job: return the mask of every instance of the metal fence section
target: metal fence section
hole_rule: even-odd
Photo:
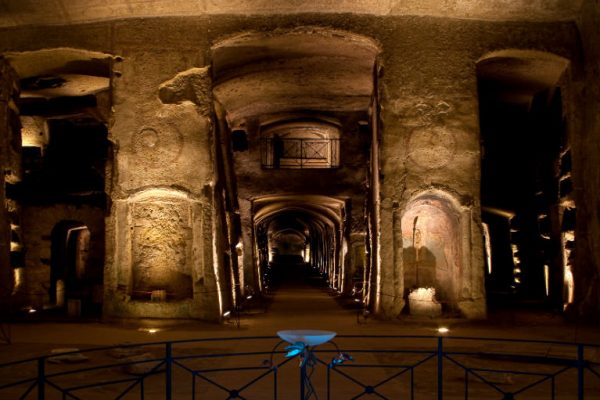
[[[44,355],[39,357],[0,364],[0,399],[168,399],[355,399],[366,398],[389,399],[528,399],[600,399],[600,345],[548,341],[436,336],[355,335],[340,335],[331,342],[312,348],[312,362],[300,363],[298,357],[286,358],[285,345],[278,338],[269,336],[220,338],[129,344]]]

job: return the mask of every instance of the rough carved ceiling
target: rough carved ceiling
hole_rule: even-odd
[[[277,14],[315,12],[320,13],[350,13],[380,15],[411,15],[494,20],[573,20],[579,12],[583,0],[444,0],[315,0],[309,1],[287,0],[105,0],[0,0],[0,27],[42,24],[64,24],[127,18],[173,16],[189,16],[211,14]]]
[[[212,48],[213,71],[215,81],[214,96],[224,107],[229,122],[233,125],[244,119],[263,115],[306,110],[333,111],[358,111],[367,109],[371,100],[373,89],[373,70],[379,49],[374,41],[358,35],[317,28],[305,28],[295,31],[273,35],[262,33],[241,35],[221,42]]]
[[[548,53],[532,51],[512,50],[507,50],[490,54],[485,58],[479,61],[477,66],[479,81],[486,94],[494,96],[501,101],[520,104],[528,104],[536,93],[549,88],[555,87],[568,66],[568,60]]]

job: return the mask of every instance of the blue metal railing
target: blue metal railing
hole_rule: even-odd
[[[0,399],[184,399],[278,399],[282,398],[319,399],[357,399],[365,397],[384,399],[521,399],[600,399],[600,345],[552,341],[433,336],[359,335],[341,335],[335,338],[335,344],[327,343],[313,349],[315,363],[298,365],[294,358],[286,358],[279,339],[269,336],[218,338],[145,343],[103,347],[43,356],[0,364]],[[71,354],[77,360],[87,360],[85,366],[55,362]],[[333,362],[343,353],[352,355],[353,360],[341,363]]]

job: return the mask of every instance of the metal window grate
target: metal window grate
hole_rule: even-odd
[[[261,153],[261,163],[263,168],[303,169],[316,168],[336,168],[340,166],[339,148],[340,144],[338,139],[287,138],[265,138],[262,140]]]

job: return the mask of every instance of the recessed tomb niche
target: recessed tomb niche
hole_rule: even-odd
[[[461,247],[460,222],[459,215],[445,199],[430,195],[418,198],[410,203],[402,218],[402,227],[405,298],[408,302],[408,307],[411,314],[420,314],[435,315],[443,311],[450,311],[454,309],[457,302],[457,289],[460,285],[460,280]],[[416,301],[420,304],[409,304]]]
[[[191,240],[192,236],[191,217],[191,211],[188,202],[177,197],[162,196],[148,198],[133,204],[131,210],[132,228],[132,287],[131,296],[133,300],[154,301],[167,301],[188,299],[193,298],[191,258]]]

